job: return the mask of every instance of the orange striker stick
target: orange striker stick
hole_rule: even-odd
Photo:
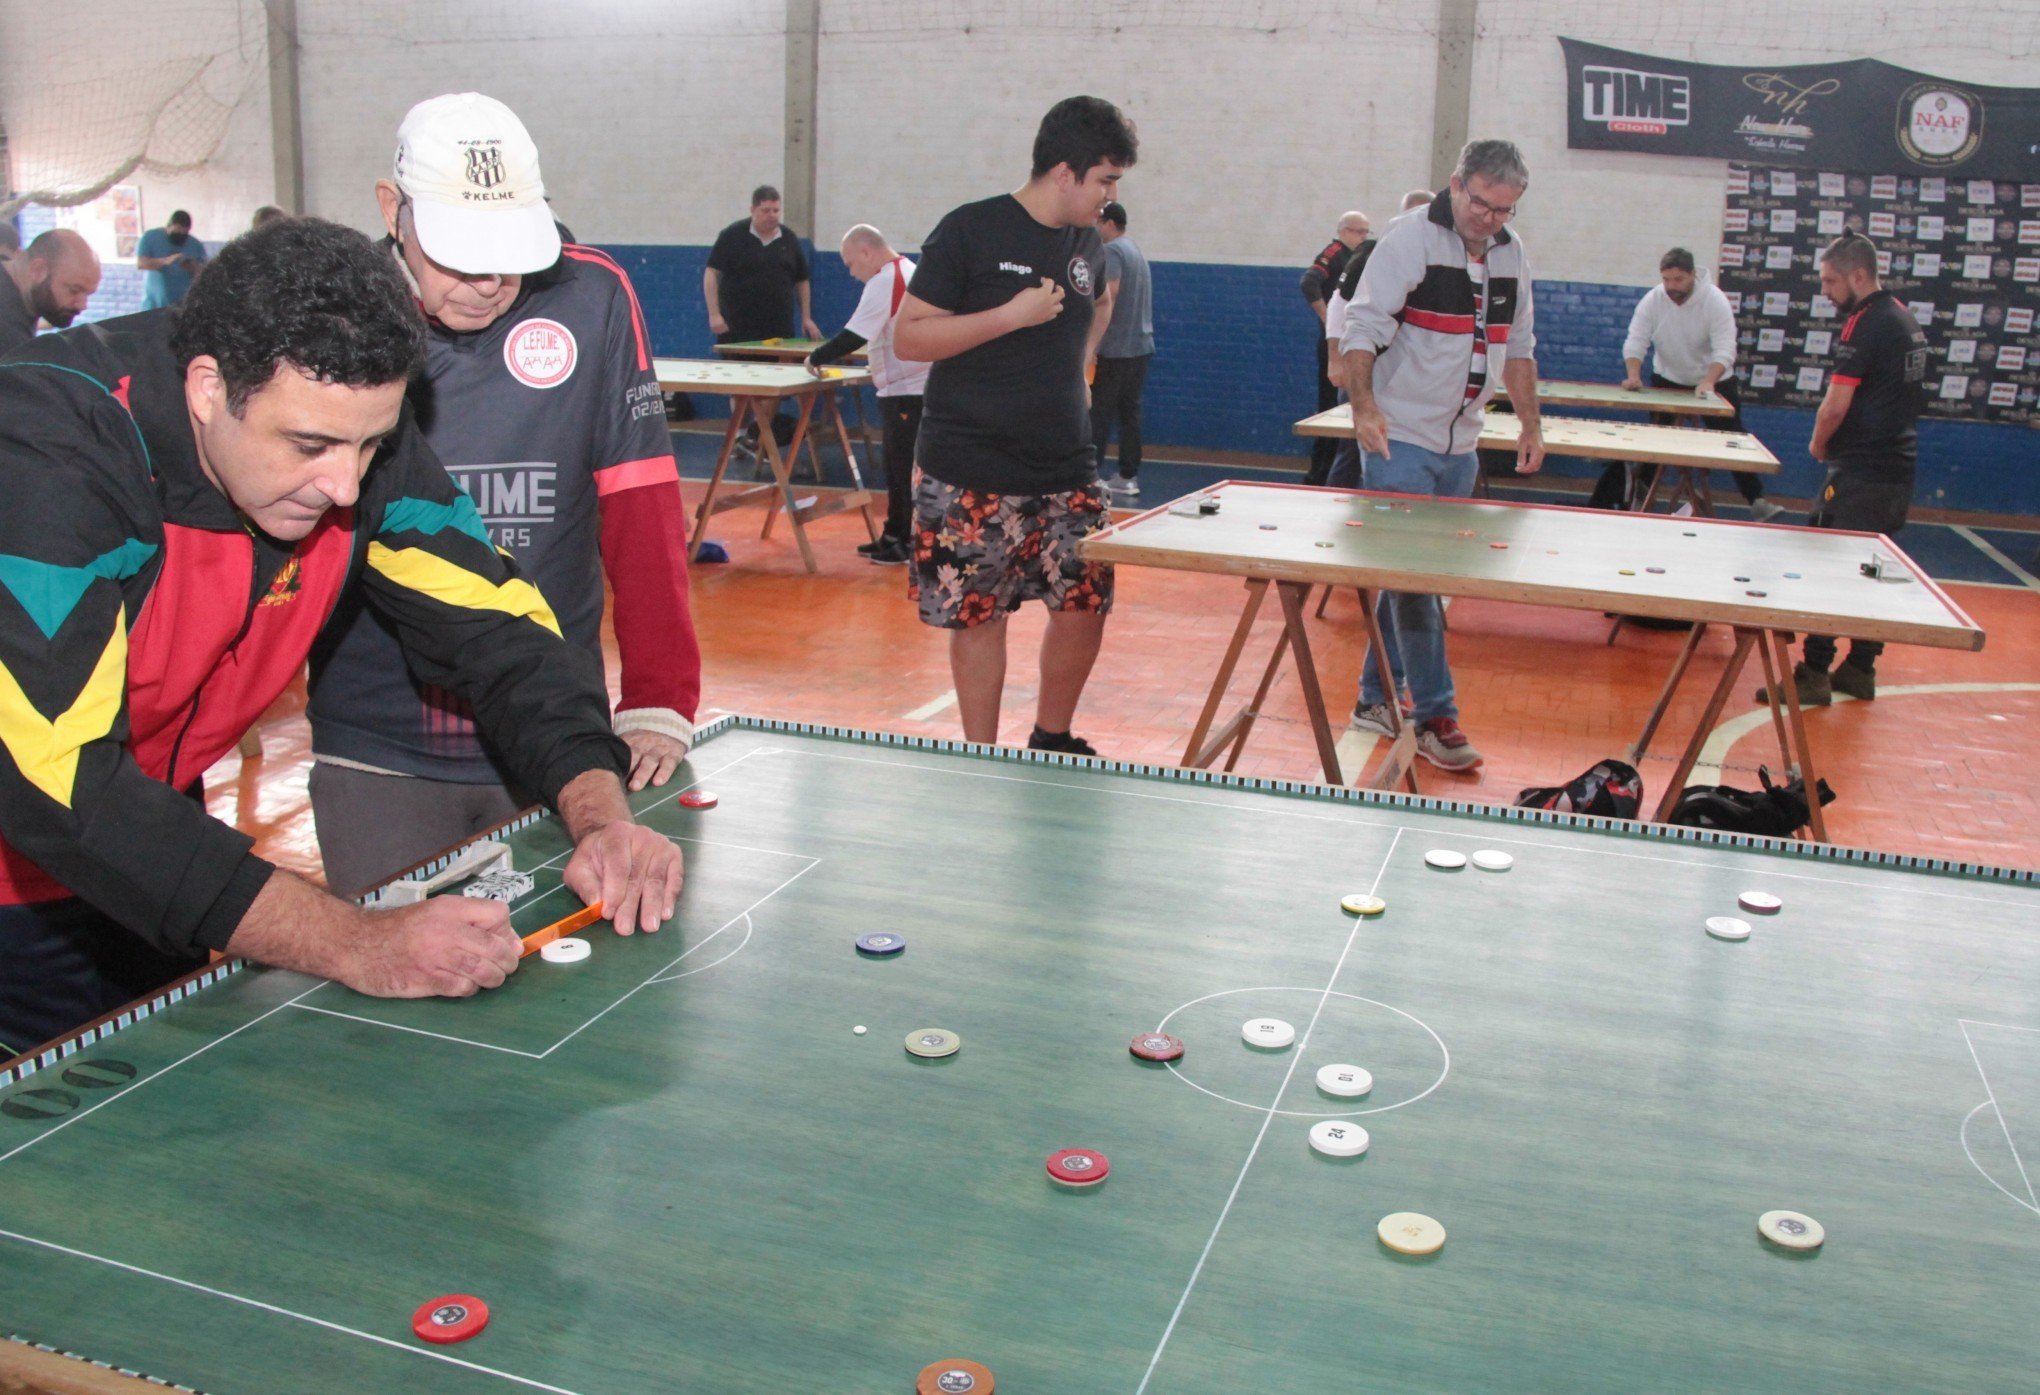
[[[584,908],[523,938],[520,958],[529,956],[548,944],[584,928],[602,918],[602,907],[599,903]]]

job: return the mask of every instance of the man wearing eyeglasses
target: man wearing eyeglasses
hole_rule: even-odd
[[[1421,495],[1467,498],[1475,484],[1482,413],[1495,392],[1496,364],[1521,423],[1516,470],[1526,474],[1540,469],[1544,455],[1536,390],[1531,280],[1521,241],[1507,230],[1529,181],[1522,155],[1508,140],[1481,140],[1466,145],[1448,186],[1423,213],[1396,220],[1373,251],[1349,307],[1341,347],[1365,489]],[[1470,770],[1484,759],[1460,728],[1440,606],[1436,596],[1395,593],[1388,642],[1399,653],[1412,698],[1420,755],[1446,770]],[[1359,698],[1350,724],[1357,730],[1393,737],[1397,725],[1371,652],[1363,660]]]

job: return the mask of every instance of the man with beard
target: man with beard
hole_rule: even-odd
[[[9,286],[0,286],[0,356],[10,353],[34,340],[39,320],[59,329],[69,327],[100,286],[101,262],[85,239],[73,230],[53,229],[35,237],[26,250],[0,265]]]
[[[136,267],[146,273],[143,306],[144,310],[167,307],[180,301],[189,290],[193,279],[209,258],[204,243],[191,236],[192,219],[188,211],[174,211],[162,228],[150,229],[143,233],[136,247]]]
[[[1739,393],[1733,371],[1736,349],[1736,320],[1723,291],[1699,275],[1691,251],[1675,246],[1660,258],[1661,285],[1646,293],[1635,310],[1623,349],[1626,373],[1622,386],[1630,391],[1641,390],[1644,354],[1654,351],[1651,386],[1693,391],[1697,396],[1716,391],[1734,410],[1733,416],[1704,418],[1705,429],[1742,432]],[[1598,507],[1630,506],[1639,489],[1647,493],[1659,467],[1646,467],[1650,472],[1620,461],[1605,468],[1591,501]],[[1763,496],[1761,477],[1749,472],[1732,472],[1736,484],[1758,522],[1769,522],[1784,510]],[[1653,421],[1676,426],[1677,415],[1653,413]]]
[[[1926,339],[1913,312],[1880,284],[1875,243],[1858,233],[1846,233],[1823,250],[1818,264],[1822,291],[1844,319],[1834,365],[1809,445],[1809,454],[1828,469],[1809,526],[1896,535],[1907,521],[1915,480],[1917,453],[1916,423],[1925,406]],[[1848,658],[1830,672],[1837,649],[1832,636],[1808,635],[1793,675],[1801,705],[1829,705],[1835,690],[1864,701],[1875,697],[1874,665],[1884,646],[1879,642],[1852,639]]]

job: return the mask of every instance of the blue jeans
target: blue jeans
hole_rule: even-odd
[[[1382,603],[1390,621],[1382,626],[1395,681],[1407,681],[1414,705],[1413,720],[1419,724],[1441,717],[1458,717],[1454,687],[1447,657],[1442,609],[1436,596],[1396,592],[1383,594]],[[1476,453],[1448,455],[1428,451],[1404,441],[1392,441],[1386,459],[1362,451],[1360,464],[1364,489],[1450,498],[1470,497],[1478,472]],[[1364,706],[1386,701],[1371,644],[1362,665],[1359,700]]]

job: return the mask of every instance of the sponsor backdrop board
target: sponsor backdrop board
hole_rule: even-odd
[[[1718,65],[1643,55],[1561,37],[1568,74],[1568,145],[1572,148],[1714,158],[1820,169],[1880,170],[2016,181],[2040,180],[2040,89],[1991,87],[1954,82],[1870,59],[1809,65]]]
[[[2035,424],[2040,413],[2040,183],[1918,174],[1861,174],[1733,164],[1728,177],[1719,283],[1738,313],[1739,371],[1748,403],[1815,408],[1824,393],[1845,319],[1819,291],[1817,257],[1821,248],[1845,231],[1861,231],[1877,242],[1883,283],[1912,309],[1926,331],[1930,355],[1926,381],[1929,414],[1975,421]]]

